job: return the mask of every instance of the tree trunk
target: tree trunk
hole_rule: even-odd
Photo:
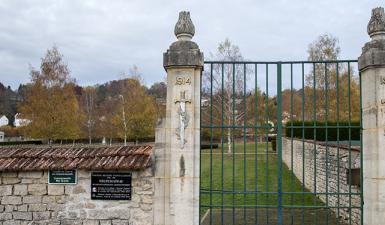
[[[234,117],[233,112],[234,114],[233,104],[232,106],[232,101],[231,96],[229,91],[227,95],[227,98],[228,110],[226,114],[227,114],[228,124],[229,125],[233,124],[231,125],[235,126],[234,121],[232,121],[232,115],[234,119]],[[228,128],[227,134],[228,152],[230,155],[232,152],[232,136],[232,132],[231,128]]]
[[[91,132],[91,128],[88,128],[89,142],[89,144],[92,144],[92,139]]]
[[[228,147],[228,152],[229,154],[232,153],[232,148],[231,144],[232,144],[231,130],[229,127],[227,137],[228,141],[227,139]]]

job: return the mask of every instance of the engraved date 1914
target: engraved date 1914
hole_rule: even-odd
[[[176,85],[191,85],[191,78],[189,77],[176,77],[175,84]]]

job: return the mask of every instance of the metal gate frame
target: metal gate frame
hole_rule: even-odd
[[[352,187],[350,183],[348,192],[340,192],[340,179],[338,179],[338,192],[333,192],[318,193],[314,183],[314,196],[325,195],[327,199],[334,194],[338,196],[337,206],[330,206],[326,200],[326,205],[300,205],[296,204],[284,205],[283,200],[284,195],[302,195],[309,194],[304,184],[301,191],[289,192],[283,190],[283,174],[282,145],[283,129],[289,127],[283,124],[282,109],[283,66],[288,66],[290,74],[291,112],[291,132],[293,136],[293,129],[298,128],[302,130],[302,143],[305,143],[305,129],[314,129],[314,142],[316,142],[316,133],[318,129],[325,129],[326,137],[325,143],[329,144],[328,135],[329,129],[336,129],[337,135],[336,145],[340,146],[340,130],[347,129],[349,138],[347,144],[349,153],[347,178],[351,183],[352,179],[351,165],[352,129],[359,129],[360,146],[362,150],[362,112],[352,112],[351,86],[353,81],[351,79],[354,75],[352,69],[352,64],[356,64],[357,60],[337,60],[335,61],[275,61],[271,62],[255,61],[205,61],[206,72],[210,76],[205,84],[210,93],[203,93],[203,80],[201,84],[201,106],[205,95],[209,94],[208,105],[209,119],[204,121],[202,113],[205,109],[201,109],[201,136],[205,131],[209,131],[209,153],[203,153],[210,155],[209,162],[209,176],[205,177],[202,171],[202,159],[206,159],[201,150],[201,184],[200,199],[201,217],[206,216],[209,220],[208,224],[249,224],[246,214],[246,209],[266,209],[266,219],[265,224],[284,224],[283,209],[319,209],[334,210],[339,217],[341,210],[347,210],[349,214],[348,224],[357,224],[352,219],[352,209],[358,209],[360,213],[360,225],[363,220],[363,191],[362,184],[359,188],[360,193],[352,192]],[[255,181],[256,190],[250,191],[247,187],[246,151],[247,135],[247,129],[253,129],[257,137],[258,128],[268,130],[268,124],[259,124],[255,121],[251,126],[247,122],[246,110],[247,106],[246,85],[247,67],[254,67],[255,91],[258,87],[258,71],[259,67],[265,67],[266,98],[265,105],[265,113],[269,110],[269,66],[276,66],[276,121],[275,128],[277,132],[276,142],[277,146],[277,187],[276,192],[270,192],[268,185],[270,181],[266,180],[267,189],[262,192],[258,190],[258,180]],[[235,129],[243,130],[243,157],[244,161],[243,170],[243,190],[235,189],[235,157],[234,153],[235,149],[234,137],[232,136],[232,180],[232,190],[226,190],[224,183],[224,162],[225,158],[224,147],[224,129],[232,130],[233,136]],[[220,117],[221,123],[216,125],[213,121],[213,96],[214,98],[213,87],[214,66],[218,66],[217,76],[219,74],[222,81],[220,89],[223,96],[224,90],[224,71],[226,66],[231,70],[233,82],[232,89],[232,123],[227,125],[224,121],[224,96],[222,100]],[[303,125],[293,126],[293,69],[296,65],[302,68],[300,73],[302,92],[301,120]],[[305,125],[305,66],[313,67],[313,125]],[[236,66],[243,67],[243,100],[239,100],[244,104],[245,115],[243,124],[235,123],[235,91]],[[324,126],[316,123],[318,117],[316,111],[318,101],[316,92],[323,89],[316,89],[316,66],[324,67],[325,93]],[[347,65],[346,69],[348,86],[348,117],[347,124],[342,125],[340,119],[340,77],[342,73],[339,71],[341,65]],[[336,125],[329,125],[329,118],[330,104],[328,83],[330,78],[328,65],[335,65],[336,83]],[[220,130],[221,140],[221,150],[217,153],[219,156],[221,176],[221,189],[215,189],[213,184],[214,174],[213,176],[214,129]],[[247,204],[245,198],[249,195],[255,196],[258,202],[258,195],[265,195],[267,199],[272,195],[276,195],[277,200],[275,205]],[[277,210],[276,222],[269,223],[269,207]],[[243,209],[243,223],[235,220],[235,208]],[[225,221],[224,209],[232,208],[232,222]],[[359,125],[352,125],[352,113],[359,113]],[[340,204],[340,198],[344,195],[349,195],[349,202],[348,206]],[[213,219],[213,209],[221,209],[220,221]],[[326,221],[318,221],[316,214],[312,224],[331,224],[328,216]],[[243,195],[243,205],[236,204],[234,195]],[[352,205],[352,198],[356,194],[360,199],[360,206]],[[232,205],[226,204],[225,195],[232,195]],[[258,163],[258,142],[254,136],[256,152],[256,164]],[[269,166],[269,158],[268,147],[266,147],[266,165]],[[291,214],[291,221],[285,221],[285,224],[300,224],[295,222]],[[359,79],[359,99],[361,109],[361,83]],[[214,204],[215,198],[219,194],[221,198],[219,204]],[[314,171],[315,183],[317,182],[317,169],[315,161],[315,167]],[[202,187],[204,179],[208,179],[208,187]],[[258,108],[258,97],[255,93],[255,107]],[[328,188],[328,171],[326,171],[326,191]],[[346,224],[339,218],[335,223],[340,224]],[[362,151],[360,151],[360,165],[362,169]],[[337,177],[341,175],[339,160]],[[359,175],[361,184],[363,179],[361,168]],[[255,176],[257,176],[259,167],[255,165]],[[258,224],[257,212],[253,224]],[[302,224],[304,224],[304,213],[302,213]],[[341,149],[337,146],[338,152],[338,157]],[[328,163],[328,154],[326,160],[326,166]],[[202,201],[208,194],[208,199]],[[306,180],[303,176],[302,184]],[[269,131],[266,131],[266,139]],[[265,172],[269,173],[269,167]]]

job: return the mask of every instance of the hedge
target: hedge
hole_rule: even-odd
[[[207,149],[218,149],[219,145],[218,143],[210,143],[212,144],[208,143],[201,143],[201,148],[202,150]]]
[[[337,122],[322,122],[318,121],[314,123],[313,121],[296,121],[290,122],[290,121],[286,123],[286,137],[302,138],[306,139],[310,139],[320,141],[338,141],[336,140],[342,141],[349,140],[349,129],[351,137],[350,140],[360,140],[360,121],[352,121],[349,126],[349,122],[344,121],[338,123],[338,129],[337,126]],[[339,139],[337,136],[339,130]],[[326,130],[327,132],[327,140],[326,137]]]
[[[0,146],[15,145],[40,145],[44,143],[40,140],[30,140],[28,141],[8,141],[0,142]]]

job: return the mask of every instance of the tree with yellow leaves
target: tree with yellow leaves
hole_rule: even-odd
[[[358,121],[360,116],[360,93],[358,75],[354,71],[352,66],[345,63],[335,63],[339,59],[340,49],[337,38],[329,34],[325,34],[320,36],[313,42],[309,46],[308,52],[310,61],[323,62],[327,61],[327,63],[313,63],[313,67],[311,71],[306,77],[306,86],[304,87],[305,103],[305,120],[332,121]]]
[[[31,137],[36,138],[48,139],[49,142],[57,140],[70,139],[74,140],[80,135],[79,118],[79,108],[77,99],[74,90],[75,81],[71,79],[69,70],[67,66],[63,61],[63,57],[55,46],[48,50],[41,62],[40,71],[31,68],[31,87],[27,93],[25,101],[19,105],[19,110],[24,116],[32,121],[26,128],[26,134]]]
[[[121,94],[118,96],[120,103],[117,109],[115,118],[115,122],[120,128],[117,134],[122,138],[127,139],[133,139],[137,144],[140,139],[153,136],[154,132],[156,116],[156,105],[154,99],[146,93],[146,89],[141,83],[139,77],[134,77],[126,79],[125,87],[121,90]]]

